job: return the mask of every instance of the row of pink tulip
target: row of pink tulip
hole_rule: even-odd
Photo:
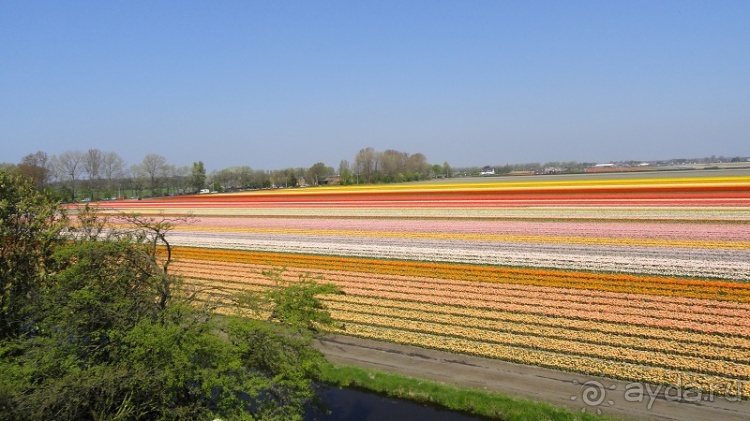
[[[335,230],[359,232],[377,232],[422,233],[469,234],[530,236],[577,236],[637,239],[666,239],[744,241],[750,242],[750,224],[692,223],[675,223],[663,224],[640,222],[584,222],[489,220],[456,219],[452,220],[405,219],[362,219],[284,218],[254,218],[202,217],[196,219],[191,225],[200,227],[213,228],[264,230],[295,230],[324,231]]]

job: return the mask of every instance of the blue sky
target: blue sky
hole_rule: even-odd
[[[750,156],[750,1],[438,1],[73,1],[0,1],[0,162],[19,162],[24,155],[41,150],[51,154],[91,148],[118,152],[130,164],[140,162],[147,153],[163,154],[175,166],[202,160],[210,171],[243,164],[262,169],[310,166],[320,160],[333,168],[365,147],[424,153],[430,162],[465,166],[527,162],[645,160],[715,155]]]

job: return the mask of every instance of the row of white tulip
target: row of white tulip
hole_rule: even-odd
[[[504,247],[466,243],[463,247],[453,244],[437,243],[413,245],[391,239],[381,243],[369,238],[365,241],[349,238],[323,241],[319,238],[311,239],[266,239],[255,236],[174,231],[168,237],[174,245],[295,253],[315,254],[443,262],[449,262],[526,267],[535,267],[623,273],[631,273],[738,280],[750,280],[750,254],[743,252],[705,249],[681,251],[677,249],[662,250],[665,257],[647,250],[626,248],[608,248],[579,246],[565,247],[558,245],[557,249],[546,249],[541,245],[531,245],[523,246],[515,244]]]
[[[289,232],[297,230],[301,232],[353,232],[364,235],[384,232],[418,234],[422,233],[455,236],[464,234],[535,237],[571,237],[631,239],[641,241],[648,239],[683,240],[706,242],[710,240],[739,241],[750,244],[750,224],[731,223],[684,222],[663,224],[646,222],[619,222],[543,221],[468,219],[458,217],[449,219],[421,219],[312,218],[296,218],[254,217],[243,218],[214,216],[196,218],[189,226],[201,229],[230,230],[244,230],[262,232]]]

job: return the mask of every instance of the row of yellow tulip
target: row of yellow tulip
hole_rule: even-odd
[[[425,347],[459,353],[476,355],[514,362],[594,375],[660,384],[678,385],[735,396],[748,396],[750,392],[750,383],[715,375],[697,373],[689,371],[618,361],[608,358],[601,358],[540,350],[509,345],[480,342],[464,338],[414,331],[406,331],[396,328],[363,324],[351,322],[345,326],[345,334],[372,339]]]
[[[473,341],[477,343],[517,347],[569,355],[577,355],[594,357],[613,362],[627,362],[639,365],[670,368],[682,371],[706,373],[728,378],[750,380],[750,365],[731,361],[723,361],[683,355],[676,355],[660,351],[634,349],[621,346],[601,345],[591,342],[578,342],[570,340],[509,333],[503,331],[450,324],[444,324],[437,321],[424,321],[391,317],[385,315],[366,313],[356,313],[337,310],[331,310],[332,317],[337,321],[397,329],[406,332],[429,333],[444,336],[456,337]]]
[[[673,355],[682,355],[710,359],[726,360],[741,363],[750,362],[750,347],[730,348],[714,345],[661,338],[656,339],[639,337],[624,332],[616,333],[595,331],[596,323],[590,323],[582,329],[575,329],[529,323],[501,320],[494,317],[483,317],[478,314],[466,315],[457,315],[447,311],[427,311],[388,306],[389,302],[383,302],[379,305],[362,306],[358,303],[334,300],[327,302],[335,318],[344,320],[343,314],[350,318],[359,315],[385,316],[396,319],[432,322],[449,326],[464,326],[470,328],[489,330],[517,335],[576,342],[614,346],[635,350],[655,350]]]
[[[504,323],[544,326],[559,331],[584,331],[616,336],[629,336],[637,340],[643,340],[672,343],[686,351],[696,345],[747,351],[750,347],[750,337],[725,336],[681,330],[677,330],[600,321],[540,315],[535,313],[498,310],[490,310],[482,308],[461,307],[444,304],[434,304],[421,301],[391,300],[374,297],[348,295],[329,296],[324,299],[330,306],[345,305],[360,309],[373,308],[384,311],[391,308],[420,313],[436,313],[471,318],[494,320]],[[718,352],[716,356],[722,358],[724,352]]]

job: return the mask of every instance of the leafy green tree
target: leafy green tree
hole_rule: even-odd
[[[354,178],[349,168],[344,168],[341,172],[340,176],[341,184],[344,185],[350,185],[354,183]]]
[[[352,173],[351,166],[348,160],[341,160],[339,164],[338,171],[340,178],[341,185],[349,185],[354,184],[354,177]]]
[[[331,167],[327,167],[323,162],[317,162],[311,167],[307,170],[307,176],[309,180],[313,185],[317,185],[326,177],[334,172],[334,169]]]
[[[191,175],[191,187],[197,191],[203,189],[205,185],[206,181],[206,171],[204,165],[202,161],[198,161],[193,163]]]
[[[444,161],[443,166],[443,172],[445,177],[450,178],[453,176],[453,170],[447,161]]]
[[[63,241],[59,235],[65,223],[66,217],[58,202],[36,189],[30,180],[0,171],[0,339],[21,335],[30,310],[24,305],[25,300],[32,299],[38,294],[38,281],[51,264],[53,250]]]

